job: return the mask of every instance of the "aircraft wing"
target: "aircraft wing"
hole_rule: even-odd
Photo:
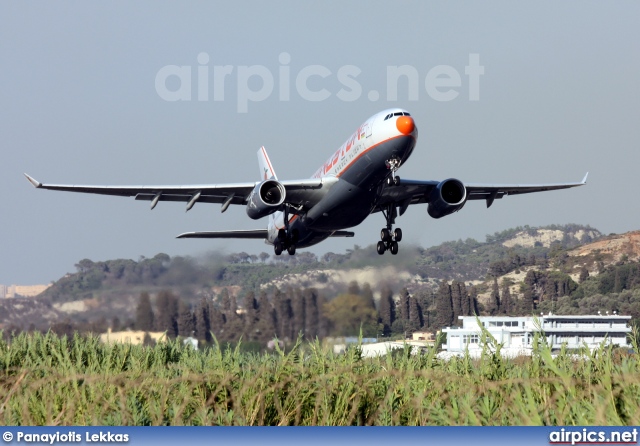
[[[187,202],[187,211],[197,202],[222,204],[222,212],[226,211],[229,205],[246,205],[249,196],[259,182],[245,183],[213,184],[197,185],[185,185],[173,186],[169,185],[117,186],[73,185],[46,184],[38,181],[29,175],[25,174],[30,183],[37,188],[52,190],[118,196],[133,197],[137,200],[151,201],[151,210],[156,206],[159,201],[168,201]],[[314,206],[336,180],[331,178],[311,179],[280,182],[286,189],[286,202],[302,209],[308,209]]]
[[[581,182],[536,184],[491,184],[465,183],[467,200],[485,200],[489,208],[495,199],[500,199],[507,195],[514,195],[578,187],[586,184],[588,172]],[[401,179],[399,185],[385,185],[382,191],[380,200],[373,212],[379,211],[390,203],[396,203],[400,208],[400,216],[404,213],[409,205],[424,203],[428,203],[430,199],[430,192],[440,183],[436,181],[426,181]]]

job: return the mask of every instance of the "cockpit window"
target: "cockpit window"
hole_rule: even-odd
[[[394,112],[396,113],[391,113],[385,116],[384,120],[385,121],[395,116],[409,116],[411,115],[407,112]]]

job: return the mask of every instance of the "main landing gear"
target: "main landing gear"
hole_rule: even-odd
[[[394,203],[387,205],[387,209],[382,211],[387,223],[386,227],[381,230],[380,235],[381,240],[377,244],[377,251],[379,255],[383,255],[388,250],[394,255],[398,254],[399,248],[398,244],[402,239],[402,231],[399,227],[392,231],[392,226],[395,222],[395,218],[397,215],[397,209]]]
[[[279,229],[277,238],[274,242],[274,252],[276,256],[280,256],[285,249],[289,255],[295,255],[296,251],[296,245],[299,240],[299,233],[298,229],[291,230],[289,227],[289,218],[288,207],[285,205],[284,216],[285,228]]]

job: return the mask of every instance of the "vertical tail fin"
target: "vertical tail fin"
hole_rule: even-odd
[[[260,172],[260,177],[262,181],[269,179],[273,179],[277,180],[277,177],[267,154],[266,150],[263,145],[258,151],[258,157]]]

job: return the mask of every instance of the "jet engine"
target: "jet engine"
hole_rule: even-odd
[[[254,220],[267,216],[281,209],[281,205],[285,202],[286,191],[283,185],[279,182],[275,180],[265,180],[255,186],[249,197],[246,209],[247,215]]]
[[[450,214],[459,210],[463,207],[467,199],[465,186],[461,181],[452,178],[440,182],[431,192],[427,211],[430,216],[437,219]]]

